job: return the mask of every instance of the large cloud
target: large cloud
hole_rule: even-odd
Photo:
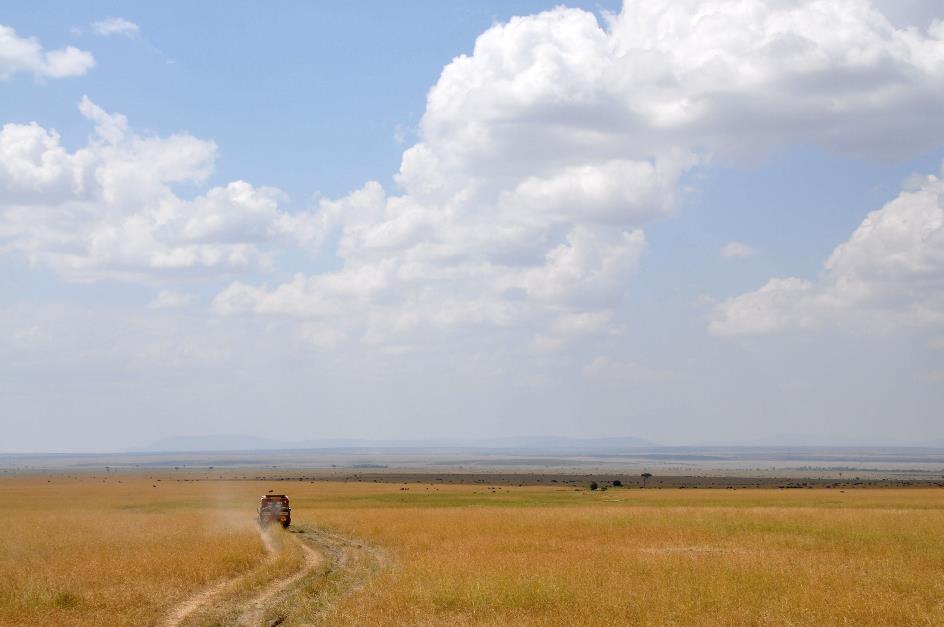
[[[20,38],[13,28],[0,24],[0,80],[6,79],[17,73],[32,73],[37,79],[46,78],[59,78],[83,75],[95,65],[93,54],[71,46],[57,50],[46,51],[35,38]]]
[[[885,333],[901,327],[929,326],[944,327],[944,181],[936,176],[928,176],[877,211],[870,213],[846,242],[838,246],[826,262],[823,274],[814,280],[795,278],[774,278],[758,290],[729,299],[720,305],[710,326],[711,332],[718,335],[743,335],[818,329],[830,326],[846,327],[856,331]]]
[[[790,142],[814,143],[830,151],[861,154],[911,153],[939,143],[944,135],[944,22],[935,22],[926,31],[896,28],[864,0],[771,2],[756,0],[631,1],[602,25],[590,12],[561,8],[494,26],[477,39],[473,53],[452,60],[429,93],[417,144],[404,151],[395,193],[373,182],[341,199],[322,201],[314,213],[291,214],[279,209],[280,192],[238,181],[189,199],[177,195],[180,183],[202,184],[212,169],[217,146],[187,134],[157,137],[135,135],[123,116],[108,113],[85,99],[80,108],[97,130],[87,146],[70,153],[54,131],[36,125],[7,124],[0,135],[0,246],[76,280],[111,278],[147,280],[200,273],[225,275],[269,263],[272,249],[300,243],[333,248],[341,268],[267,288],[234,282],[213,301],[218,312],[280,314],[305,318],[320,338],[409,336],[425,329],[483,325],[524,328],[540,337],[618,330],[617,312],[645,246],[644,224],[676,210],[680,177],[698,163],[757,155]]]
[[[437,85],[431,90],[421,130],[425,141],[406,155],[403,180],[413,181],[413,162],[420,168],[415,174],[429,186],[428,166],[433,163],[442,175],[460,172],[474,176],[519,175],[522,169],[612,158],[648,158],[675,149],[738,152],[789,142],[812,142],[834,150],[879,152],[936,145],[944,130],[944,122],[937,113],[944,98],[944,23],[936,22],[928,33],[896,29],[864,0],[768,2],[758,0],[629,1],[619,15],[611,16],[605,31],[588,12],[561,9],[495,26],[478,38],[473,56],[461,56],[445,68]]]
[[[292,242],[307,233],[308,215],[291,215],[278,209],[280,191],[236,181],[187,200],[177,195],[171,185],[203,182],[212,171],[217,149],[215,143],[179,133],[168,137],[140,136],[132,133],[124,116],[108,113],[85,97],[78,105],[82,114],[96,125],[88,145],[71,153],[62,146],[58,133],[35,124],[5,124],[0,132],[0,249],[25,255],[31,263],[48,266],[70,280],[91,280],[105,277],[140,280],[199,273],[228,273],[268,262],[265,244],[273,241]]]
[[[645,239],[640,226],[675,209],[681,173],[708,159],[744,158],[787,143],[802,142],[845,153],[909,153],[938,143],[944,135],[944,25],[936,22],[928,32],[897,29],[863,0],[768,2],[756,0],[630,2],[602,28],[592,13],[562,8],[496,25],[477,38],[473,54],[451,61],[429,93],[419,132],[421,141],[405,151],[396,179],[402,191],[390,196],[375,182],[341,200],[322,202],[312,237],[328,245],[335,242],[343,268],[265,289],[235,282],[214,301],[218,312],[293,315],[368,338],[469,324],[522,325],[544,339],[563,330],[614,331],[614,314],[637,267]]]

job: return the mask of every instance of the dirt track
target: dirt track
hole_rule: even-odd
[[[225,580],[206,589],[184,601],[172,610],[161,624],[165,627],[178,627],[182,622],[199,608],[204,606],[220,595],[241,577]]]
[[[270,584],[253,598],[248,604],[243,612],[237,620],[238,625],[257,625],[262,622],[266,610],[271,602],[281,593],[289,589],[308,575],[325,564],[325,558],[324,554],[316,550],[303,541],[296,539],[304,554],[304,561],[302,566],[295,574],[285,578],[277,580]]]
[[[364,561],[370,562],[373,568],[385,564],[385,558],[380,550],[325,531],[302,528],[293,530],[290,541],[296,542],[303,552],[304,560],[299,569],[269,583],[247,600],[225,601],[231,608],[235,604],[238,608],[238,617],[234,620],[225,620],[224,624],[259,626],[265,624],[266,612],[286,598],[310,576],[318,572],[325,577],[330,573],[346,575],[343,586],[336,590],[335,598],[349,594],[360,588],[366,581]],[[188,619],[196,613],[205,610],[211,610],[221,604],[228,593],[232,593],[253,575],[254,570],[220,582],[192,596],[174,608],[161,624],[165,627],[178,627],[187,623]],[[267,562],[275,561],[278,553],[267,531],[260,530],[260,539],[268,552]],[[283,614],[268,624],[277,624],[286,618]],[[355,550],[362,559],[353,561]],[[322,616],[327,608],[322,608]]]

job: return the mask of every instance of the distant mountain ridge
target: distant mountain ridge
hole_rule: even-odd
[[[140,450],[154,452],[250,451],[256,450],[329,449],[352,449],[361,448],[384,449],[428,448],[569,450],[574,451],[600,451],[660,447],[657,443],[635,437],[579,438],[556,436],[518,436],[487,438],[454,438],[395,440],[378,440],[347,438],[336,438],[319,440],[285,441],[253,436],[233,434],[218,434],[199,436],[175,436],[156,441]]]

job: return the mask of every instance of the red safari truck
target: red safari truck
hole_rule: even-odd
[[[265,525],[278,522],[286,529],[291,523],[291,510],[288,497],[283,494],[268,494],[261,497],[258,510],[258,520],[260,525]]]

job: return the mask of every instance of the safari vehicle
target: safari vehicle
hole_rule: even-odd
[[[291,510],[288,497],[283,494],[268,494],[261,497],[258,510],[258,521],[260,525],[266,525],[277,522],[287,529],[291,522]]]

